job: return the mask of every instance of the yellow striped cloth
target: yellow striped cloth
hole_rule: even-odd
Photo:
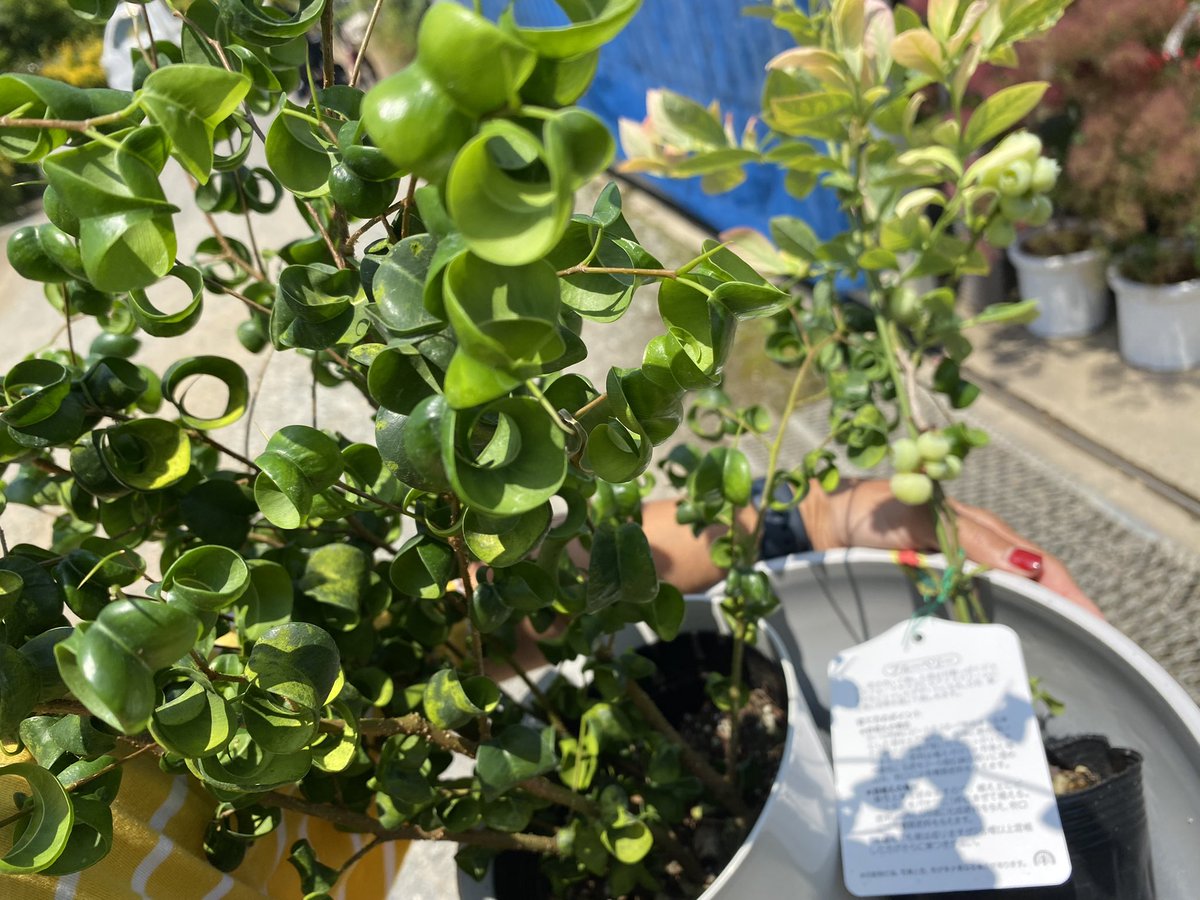
[[[61,877],[0,875],[0,897],[27,900],[128,900],[135,897],[159,900],[257,900],[264,898],[302,898],[299,876],[287,858],[292,843],[307,837],[321,863],[337,868],[365,844],[366,836],[341,832],[325,821],[285,811],[280,827],[251,846],[242,864],[232,873],[226,874],[209,865],[203,853],[203,835],[214,811],[214,798],[192,777],[165,775],[150,757],[140,757],[127,763],[118,798],[113,802],[114,830],[112,850],[104,860],[83,872]],[[333,892],[334,900],[383,900],[406,851],[404,843],[388,842],[364,855],[339,881]],[[26,788],[23,780],[0,775],[0,820],[14,811],[12,793]],[[7,756],[0,749],[0,765],[19,761],[22,757]]]

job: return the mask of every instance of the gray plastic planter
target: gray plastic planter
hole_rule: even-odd
[[[791,900],[842,900],[851,896],[843,886],[838,852],[834,791],[828,753],[828,661],[841,650],[880,633],[913,613],[918,601],[910,582],[888,551],[850,550],[796,556],[770,564],[782,603],[773,631],[764,628],[764,651],[775,647],[789,687],[789,731],[785,761],[764,811],[743,848],[701,900],[747,900],[776,897]],[[993,620],[1012,626],[1021,636],[1028,669],[1067,705],[1065,715],[1051,723],[1050,734],[1104,733],[1117,745],[1135,748],[1145,756],[1145,787],[1159,900],[1194,900],[1200,871],[1200,710],[1156,662],[1117,630],[1031,581],[1001,572],[989,572],[983,579],[982,596]],[[452,847],[413,846],[391,897],[409,900],[493,900],[489,883],[477,884],[455,870]],[[690,606],[687,627],[723,628],[708,602]]]

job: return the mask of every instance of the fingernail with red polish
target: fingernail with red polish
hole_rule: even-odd
[[[1039,578],[1043,570],[1043,557],[1039,554],[1032,551],[1020,548],[1015,548],[1009,553],[1008,561],[1015,566],[1034,578]]]

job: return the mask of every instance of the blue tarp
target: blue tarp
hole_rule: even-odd
[[[718,99],[723,111],[732,112],[737,132],[749,117],[758,114],[765,63],[775,55],[793,45],[788,35],[762,19],[742,16],[741,10],[753,0],[647,0],[629,25],[602,53],[596,80],[580,104],[598,113],[615,131],[618,118],[644,119],[646,90],[667,88],[705,104]],[[782,175],[771,168],[752,166],[748,180],[732,193],[714,196],[704,194],[697,180],[655,180],[657,188],[678,206],[716,231],[745,224],[765,231],[770,216],[788,214],[802,217],[824,238],[841,231],[844,221],[831,194],[819,191],[799,202],[784,192]],[[530,25],[560,25],[567,21],[554,0],[516,0],[517,21]],[[485,11],[493,18],[508,4],[508,0],[485,0]]]

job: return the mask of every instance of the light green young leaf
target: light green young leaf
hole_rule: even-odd
[[[171,142],[172,153],[199,182],[207,184],[213,165],[213,144],[216,127],[232,114],[249,92],[251,81],[247,76],[211,66],[176,64],[154,70],[146,77],[138,100],[153,122],[164,130]]]
[[[963,146],[969,152],[974,151],[1016,124],[1037,106],[1050,85],[1046,82],[1030,82],[1005,88],[990,96],[974,111],[963,135]]]
[[[641,6],[642,0],[555,0],[571,20],[571,25],[548,27],[525,27],[518,24],[512,5],[508,6],[500,18],[501,27],[512,32],[518,39],[535,50],[539,56],[555,59],[569,59],[597,50],[619,33]]]

